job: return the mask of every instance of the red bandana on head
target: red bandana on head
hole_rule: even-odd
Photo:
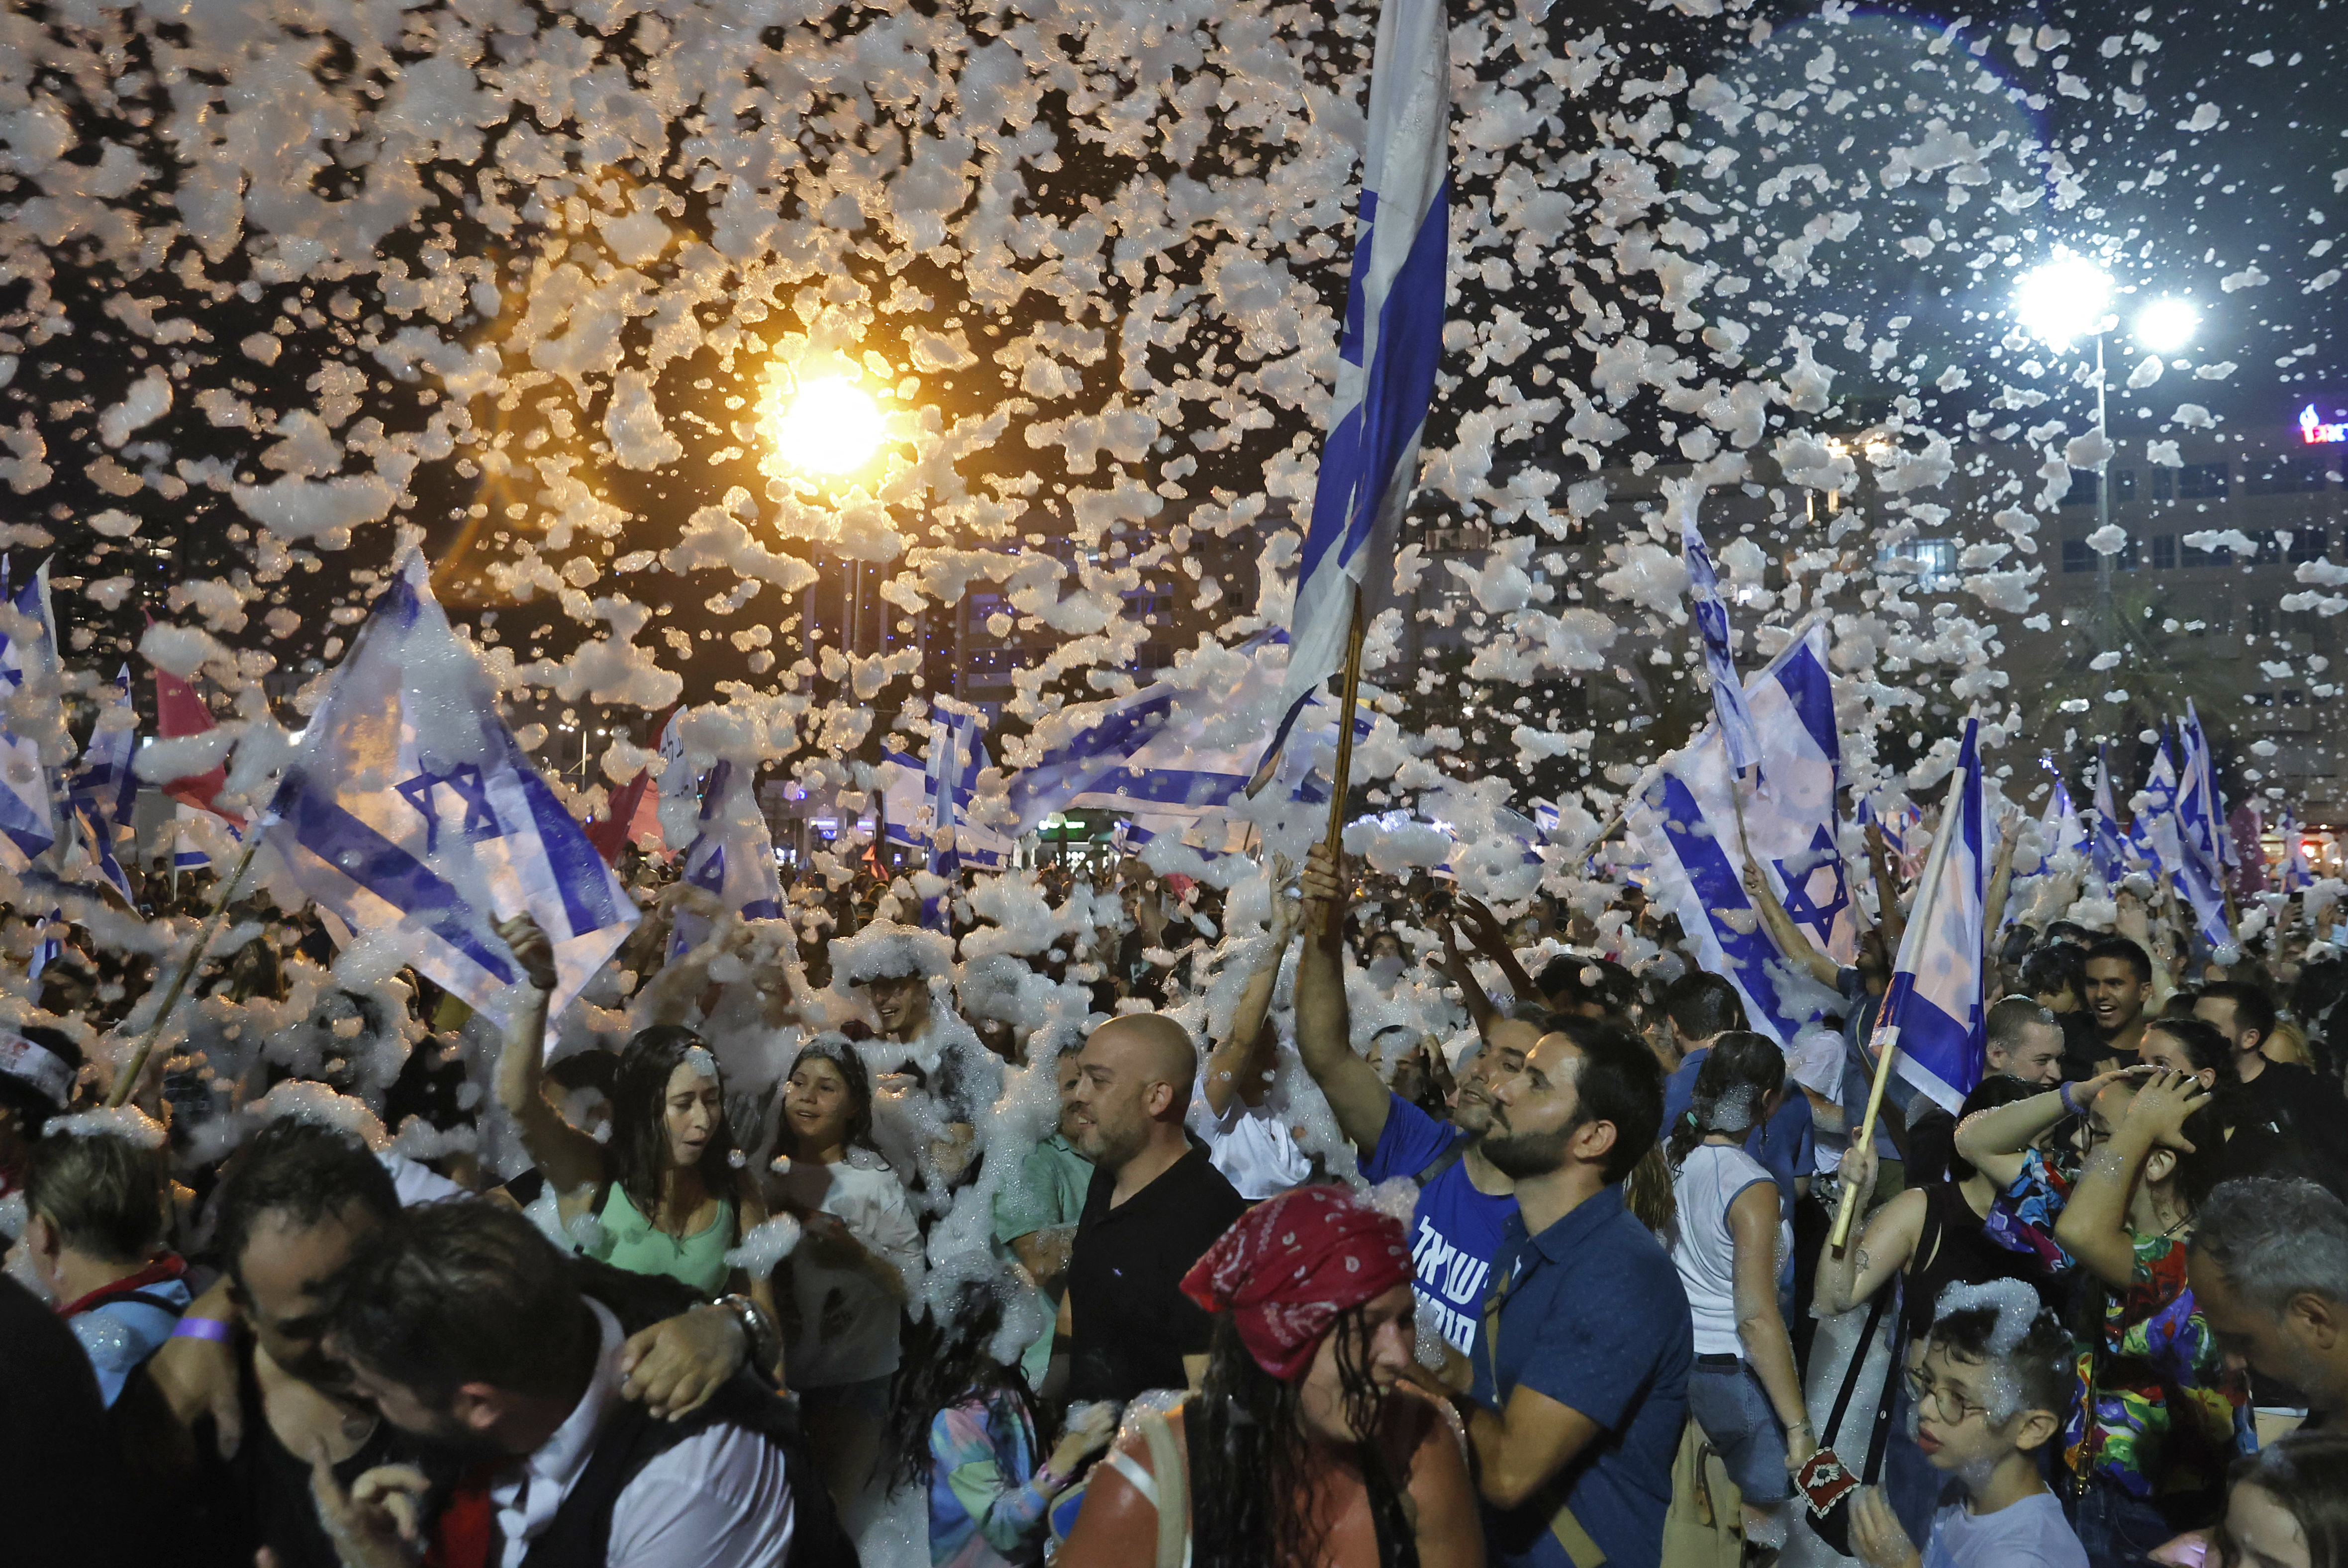
[[[1210,1312],[1230,1312],[1246,1349],[1264,1370],[1285,1382],[1301,1377],[1338,1315],[1412,1279],[1412,1265],[1403,1225],[1343,1186],[1315,1185],[1292,1191],[1255,1207],[1230,1228],[1180,1281],[1183,1292]]]

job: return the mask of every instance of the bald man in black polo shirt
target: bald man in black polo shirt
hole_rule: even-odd
[[[1185,1133],[1184,1121],[1199,1064],[1198,1051],[1181,1026],[1156,1014],[1132,1014],[1113,1019],[1094,1031],[1086,1043],[1067,1118],[1072,1142],[1096,1167],[1074,1243],[1066,1299],[1073,1337],[1068,1396],[1076,1400],[1128,1400],[1147,1388],[1184,1387],[1203,1365],[1211,1320],[1179,1291],[1179,1280],[1248,1205]]]

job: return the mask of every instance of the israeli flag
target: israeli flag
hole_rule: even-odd
[[[1010,780],[1009,798],[1021,833],[1033,831],[1048,814],[1074,807],[1115,810],[1196,822],[1237,803],[1251,787],[1251,749],[1235,739],[1235,717],[1258,711],[1279,696],[1282,672],[1259,656],[1281,634],[1257,637],[1231,651],[1249,655],[1234,684],[1209,688],[1162,678],[1143,690],[1097,707],[1061,711],[1044,726],[1045,751]],[[1320,725],[1310,744],[1275,759],[1275,772],[1292,799],[1320,804],[1327,796],[1311,781],[1313,759],[1323,739],[1334,743],[1334,724]],[[1355,714],[1356,742],[1372,733],[1375,718]]]
[[[68,792],[72,810],[98,872],[129,901],[132,893],[117,852],[118,837],[129,828],[139,785],[131,762],[137,745],[135,708],[132,704],[129,670],[126,663],[118,672],[116,696],[97,723],[83,753],[84,765],[70,779]]]
[[[2217,790],[2207,741],[2188,698],[2187,717],[2180,728],[2182,759],[2175,809],[2178,840],[2180,851],[2177,883],[2194,910],[2202,941],[2213,946],[2232,941],[2232,934],[2226,913],[2221,841],[2224,810]]]
[[[995,871],[1008,864],[1014,846],[1005,835],[967,821],[968,810],[976,795],[979,774],[992,764],[977,729],[974,716],[935,727],[927,762],[904,753],[886,752],[880,770],[888,839],[927,856],[931,872],[950,877],[965,865]]]
[[[1883,1006],[1886,1049],[1897,1049],[1896,1071],[1914,1088],[1954,1114],[1981,1078],[1984,1046],[1982,975],[1984,851],[1982,787],[1976,719],[1968,719],[1948,798],[1916,900],[1924,918],[1910,920]]]
[[[2178,787],[2178,775],[2168,751],[2168,737],[2164,728],[2143,789],[2132,799],[2128,840],[2134,861],[2158,880],[2177,876],[2182,859],[2175,812]]]
[[[1748,851],[1804,935],[1838,964],[1849,964],[1857,949],[1856,916],[1837,841],[1839,752],[1825,625],[1815,620],[1744,688],[1762,748],[1759,788],[1740,785],[1717,723],[1658,767],[1634,798],[1627,821],[1653,873],[1653,896],[1695,940],[1699,967],[1728,977],[1744,998],[1752,1026],[1785,1045],[1833,998],[1796,970],[1775,948],[1745,892],[1743,877]],[[1744,792],[1744,830],[1740,836],[1735,802]]]
[[[715,894],[721,903],[745,920],[769,920],[780,916],[781,892],[776,855],[768,827],[754,794],[755,769],[721,758],[711,769],[703,789],[695,836],[685,856],[680,880]],[[671,956],[688,951],[705,935],[710,923],[689,911],[679,909],[673,930]]]
[[[49,771],[41,759],[38,745],[6,727],[5,710],[0,710],[0,864],[21,872],[56,844],[59,833]],[[0,701],[13,701],[28,680],[53,674],[57,667],[56,625],[49,610],[48,567],[45,562],[20,590],[8,592],[5,559],[0,559],[0,596],[5,596],[15,615],[0,628]]]
[[[63,956],[64,947],[62,937],[56,934],[56,928],[64,922],[62,908],[54,908],[46,927],[46,933],[36,946],[28,962],[26,977],[28,981],[37,981],[47,966]]]
[[[2128,851],[2116,820],[2107,743],[2098,742],[2097,770],[2094,796],[2094,821],[2089,852],[2097,872],[2107,887],[2116,887],[2125,874]]]
[[[2282,842],[2282,861],[2280,890],[2286,895],[2303,892],[2313,884],[2315,879],[2298,830],[2293,809],[2286,803],[2282,810],[2278,830]]]
[[[1697,523],[1702,484],[1692,479],[1663,480],[1664,491],[1676,504],[1682,537],[1684,562],[1688,575],[1692,614],[1699,630],[1715,716],[1733,770],[1742,775],[1760,761],[1761,745],[1735,670],[1727,607],[1719,592],[1717,573]]]
[[[173,869],[175,873],[211,867],[232,867],[242,838],[238,823],[179,800],[174,802],[173,843]]]
[[[476,1010],[502,1020],[519,971],[492,923],[527,911],[553,942],[558,976],[550,1016],[559,1016],[625,937],[638,913],[577,822],[534,769],[499,716],[495,686],[470,646],[455,635],[430,591],[424,561],[412,553],[381,595],[310,723],[266,812],[262,830],[302,891],[360,937],[393,936],[420,970]]]
[[[1447,14],[1441,0],[1383,0],[1373,60],[1357,232],[1329,427],[1300,563],[1280,722],[1251,779],[1251,793],[1270,781],[1297,716],[1323,682],[1344,667],[1356,606],[1366,625],[1391,589],[1395,535],[1416,483],[1420,444],[1441,352],[1447,260],[1449,98]]]

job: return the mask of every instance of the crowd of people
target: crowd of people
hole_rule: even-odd
[[[2108,929],[1992,921],[1979,1083],[1950,1108],[1877,1072],[1902,895],[1878,842],[1870,922],[1849,966],[1824,956],[1757,880],[1750,885],[1780,956],[1838,1001],[1786,1042],[1755,1029],[1740,994],[1633,886],[1601,912],[1532,901],[1505,915],[1444,882],[1272,854],[1220,887],[1127,858],[1095,879],[1048,867],[928,896],[872,863],[800,877],[777,919],[740,920],[652,857],[629,867],[642,923],[559,1017],[555,948],[526,916],[499,929],[522,976],[495,1019],[266,894],[240,892],[127,1105],[106,1109],[127,1033],[164,978],[139,925],[202,913],[217,891],[199,876],[134,882],[135,910],[8,921],[0,996],[0,1469],[12,1479],[9,1562],[354,1568],[720,1563],[1426,1568],[1759,1564],[1815,1540],[1872,1568],[2119,1568],[2142,1563],[2348,1568],[2348,964],[2309,921],[2287,918],[2222,965],[2160,907],[2123,891]]]

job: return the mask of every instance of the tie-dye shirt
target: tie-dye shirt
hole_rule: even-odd
[[[2188,1243],[2178,1237],[2148,1235],[2135,1240],[2135,1274],[2128,1287],[2107,1293],[2100,1357],[2083,1347],[2077,1362],[2079,1400],[2065,1432],[2066,1458],[2135,1497],[2176,1500],[2199,1494],[2218,1500],[2233,1457],[2253,1448],[2245,1376],[2228,1368],[2214,1336],[2198,1312],[2187,1274]]]
[[[1035,1432],[1016,1395],[999,1389],[938,1411],[931,1426],[930,1548],[933,1568],[1023,1568],[1042,1562],[1047,1500],[1031,1482],[1035,1467]]]

